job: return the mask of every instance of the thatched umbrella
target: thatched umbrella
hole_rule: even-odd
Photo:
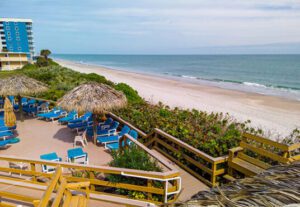
[[[28,95],[32,95],[40,93],[45,91],[48,90],[47,86],[44,84],[36,80],[23,75],[16,75],[14,76],[10,76],[6,78],[0,78],[0,95],[5,96],[9,95],[18,96],[19,100],[19,105],[21,113],[21,121],[23,121],[22,107],[21,100],[21,96]]]
[[[96,115],[103,115],[110,111],[114,109],[118,109],[126,106],[127,102],[126,96],[122,92],[118,91],[107,85],[103,84],[96,83],[92,82],[94,83],[89,83],[83,84],[75,88],[69,92],[58,101],[58,105],[65,109],[69,111],[77,109],[78,113],[83,113],[88,111],[93,112],[94,126],[94,142],[96,142]]]
[[[7,127],[11,127],[15,126],[16,122],[16,117],[13,111],[13,106],[8,98],[5,99],[4,110],[4,118],[5,124]]]

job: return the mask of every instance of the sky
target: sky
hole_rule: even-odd
[[[30,18],[34,21],[33,26],[36,50],[47,48],[54,53],[93,54],[216,54],[271,53],[300,53],[300,0],[0,0],[0,16],[8,18]]]

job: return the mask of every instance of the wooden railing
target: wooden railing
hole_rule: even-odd
[[[229,156],[229,174],[233,174],[232,170],[236,170],[241,172],[246,175],[251,175],[259,173],[260,169],[267,169],[274,165],[283,164],[287,164],[296,161],[300,160],[300,143],[288,145],[258,136],[246,133],[244,133],[239,147],[234,148],[230,149]],[[258,171],[250,171],[245,168],[250,168],[247,166],[242,168],[242,164],[238,161],[238,159],[242,160],[248,163],[258,167]]]
[[[120,123],[121,127],[122,126],[126,125],[133,129],[137,131],[139,135],[139,141],[145,143],[143,144],[149,148],[153,148],[185,170],[197,178],[201,181],[210,186],[214,186],[218,185],[221,178],[225,173],[225,170],[227,166],[227,156],[215,158],[199,150],[168,134],[159,129],[155,129],[150,133],[148,135],[131,124],[114,114],[110,112],[109,116]]]
[[[0,156],[1,164],[4,161],[8,162],[21,163],[31,166],[26,170],[15,169],[7,167],[0,167],[0,173],[2,172],[0,178],[7,177],[7,174],[3,175],[3,173],[15,173],[24,175],[31,180],[22,180],[26,183],[38,183],[42,184],[41,178],[51,179],[53,175],[41,172],[41,165],[58,166],[63,167],[63,176],[67,182],[90,182],[89,192],[91,193],[101,195],[105,194],[114,196],[115,197],[136,199],[142,201],[160,204],[165,203],[174,202],[178,193],[180,192],[181,184],[178,171],[156,172],[119,168],[104,166],[82,165],[63,162],[53,162],[49,161],[19,158],[11,156]],[[140,181],[131,183],[125,182],[119,182],[115,183],[108,180],[106,176],[118,176],[127,180],[134,179]],[[127,196],[134,191],[137,196]],[[121,191],[126,192],[123,194],[118,192]],[[24,177],[20,177],[21,180]]]

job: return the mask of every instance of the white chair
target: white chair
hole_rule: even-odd
[[[78,144],[76,143],[81,143],[82,147],[84,147],[88,145],[87,139],[86,136],[87,131],[85,130],[81,136],[75,136],[73,146],[74,147]]]

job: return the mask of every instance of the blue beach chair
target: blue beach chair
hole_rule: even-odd
[[[64,117],[59,119],[58,122],[62,124],[62,123],[66,123],[76,119],[78,118],[78,113],[74,110],[70,112],[67,114],[68,115]]]
[[[113,122],[110,126],[110,127],[106,129],[100,130],[97,131],[97,137],[104,136],[109,136],[116,135],[116,131],[119,125],[119,122],[115,121],[113,121]],[[93,136],[94,135],[90,136],[93,137]]]
[[[97,142],[103,144],[105,144],[118,141],[121,137],[128,133],[129,133],[130,129],[126,124],[125,127],[124,125],[122,129],[117,135],[103,136],[98,136],[97,138]]]
[[[109,128],[113,122],[113,119],[111,118],[107,118],[105,122],[102,122],[98,123],[97,127],[97,131],[103,130]],[[91,137],[93,136],[94,132],[93,126],[89,126],[88,128],[87,126],[87,135]]]
[[[53,153],[45,154],[41,155],[40,158],[40,159],[44,160],[49,161],[59,162],[63,160],[59,157],[58,156],[55,152],[51,152]],[[56,167],[54,166],[42,165],[42,172],[47,173],[51,173],[55,172]]]
[[[1,149],[6,148],[10,146],[10,144],[9,140],[1,140],[0,143],[0,148],[3,148]]]
[[[118,150],[119,148],[119,141],[116,141],[116,142],[105,144],[105,149],[112,150]],[[136,141],[138,137],[138,133],[134,130],[130,130],[130,132],[128,134],[133,138],[134,138]],[[131,143],[131,141],[129,140],[127,140],[127,144],[130,145]],[[122,143],[123,148],[125,145],[124,140]]]
[[[69,124],[73,123],[77,123],[84,122],[90,120],[92,120],[92,112],[86,112],[85,114],[78,118],[73,120],[71,120],[68,122]]]
[[[69,149],[67,152],[67,158],[68,162],[76,163],[81,164],[88,164],[88,154],[81,149],[83,148],[72,148],[74,149]]]

